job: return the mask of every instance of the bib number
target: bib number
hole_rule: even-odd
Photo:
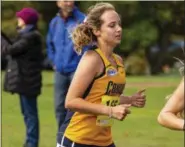
[[[102,95],[102,99],[101,103],[104,105],[113,107],[119,105],[120,103],[120,98],[117,96],[110,96],[104,95],[103,97]],[[99,126],[106,126],[104,127],[112,126],[113,124],[113,119],[108,116],[103,115],[99,115],[98,117],[97,115],[96,125]]]

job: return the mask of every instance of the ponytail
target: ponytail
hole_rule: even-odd
[[[78,25],[72,33],[72,40],[74,44],[75,50],[78,54],[81,54],[82,52],[82,48],[87,45],[94,45],[94,43],[97,43],[97,37],[93,34],[93,30],[98,30],[100,29],[103,22],[101,19],[102,14],[106,11],[109,10],[115,10],[114,6],[109,3],[98,3],[93,6],[91,6],[88,10],[87,16],[84,23]]]
[[[94,35],[91,27],[86,23],[81,23],[83,24],[78,25],[74,30],[72,33],[72,40],[74,44],[75,50],[77,53],[78,54],[80,55],[82,52],[82,50],[84,46],[92,44],[95,40],[96,42],[96,38],[95,35]]]

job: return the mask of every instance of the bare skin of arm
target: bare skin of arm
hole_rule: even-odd
[[[146,99],[146,95],[144,94],[145,90],[146,89],[141,89],[143,90],[140,90],[136,93],[131,96],[124,96],[123,93],[120,97],[120,104],[131,104],[132,106],[141,108],[145,106]],[[118,55],[117,56],[118,58],[121,63],[123,63],[123,62],[122,58]]]
[[[183,79],[177,88],[174,92],[171,97],[167,102],[161,111],[158,117],[158,122],[163,126],[171,129],[178,130],[183,130],[184,126],[184,119],[177,117],[177,113],[183,111],[184,109],[184,77]]]
[[[131,96],[127,96],[121,95],[120,98],[120,103],[123,104],[130,104],[135,107],[142,108],[145,106],[146,100],[146,95],[142,93],[146,92],[145,91],[145,89],[141,90],[140,90],[136,93]]]
[[[129,105],[120,105],[115,107],[103,106],[105,105],[91,103],[83,99],[82,97],[84,93],[92,81],[93,81],[94,77],[98,76],[102,71],[103,69],[103,64],[99,56],[93,51],[87,51],[82,58],[75,73],[74,77],[68,91],[65,104],[65,107],[74,111],[82,112],[85,113],[89,113],[97,115],[105,115],[109,116],[111,112],[113,118],[120,120],[124,119],[127,114],[131,112],[128,109]]]

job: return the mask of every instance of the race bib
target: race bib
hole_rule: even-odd
[[[101,103],[104,105],[113,107],[119,105],[120,103],[120,98],[117,96],[112,96],[104,95],[103,97],[102,95],[102,99]],[[112,126],[113,124],[113,119],[108,116],[103,115],[99,115],[98,117],[97,115],[96,125],[99,126]]]

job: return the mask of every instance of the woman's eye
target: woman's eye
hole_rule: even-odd
[[[109,27],[113,28],[114,26],[115,28],[115,24],[110,24]]]

